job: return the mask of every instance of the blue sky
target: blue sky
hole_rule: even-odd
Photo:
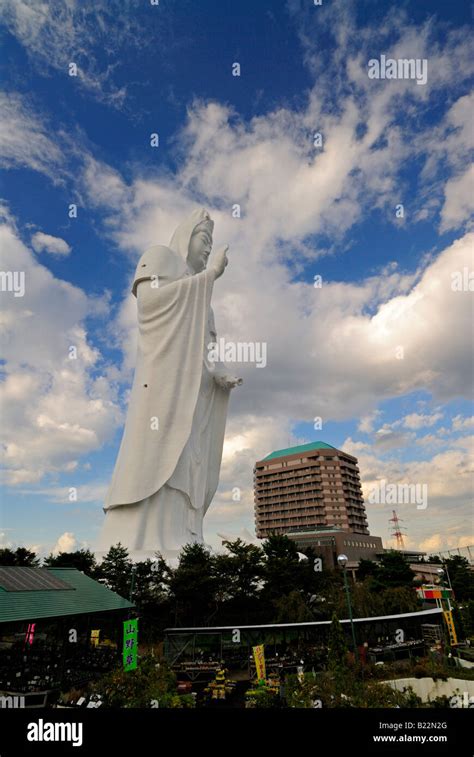
[[[426,512],[401,504],[409,546],[441,550],[472,544],[471,418],[472,291],[452,289],[453,274],[472,269],[472,50],[469,46],[470,11],[465,2],[325,2],[319,7],[306,0],[279,2],[101,2],[8,0],[3,6],[2,121],[2,270],[25,270],[28,289],[22,299],[3,291],[4,356],[2,392],[4,477],[0,529],[5,543],[34,545],[41,551],[94,544],[102,518],[101,505],[120,441],[132,373],[135,339],[133,301],[127,292],[139,254],[151,243],[167,243],[174,227],[192,208],[204,204],[216,221],[215,243],[230,242],[230,265],[214,291],[218,333],[228,339],[268,343],[268,366],[235,365],[245,380],[232,397],[219,491],[205,521],[206,541],[217,547],[219,533],[238,534],[243,527],[253,530],[252,473],[253,462],[289,442],[322,439],[359,457],[365,492],[378,480],[428,484],[430,497]],[[368,79],[367,62],[381,56],[427,59],[429,81]],[[367,505],[370,530],[388,542],[390,507]],[[160,148],[150,147],[150,133],[159,133]],[[67,358],[70,345],[78,346],[78,361]],[[232,204],[241,205],[241,219],[231,218]],[[78,218],[68,218],[69,203],[77,204]],[[234,486],[241,488],[241,502],[230,499]],[[322,133],[323,147],[313,146],[314,133]],[[313,287],[314,275],[322,276],[322,288]],[[69,76],[71,62],[78,66],[78,76]],[[77,491],[77,501],[68,501],[70,487]],[[323,429],[314,429],[315,417],[322,417]],[[241,76],[231,75],[237,61]],[[403,203],[403,219],[394,212]]]

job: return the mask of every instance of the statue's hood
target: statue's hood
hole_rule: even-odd
[[[137,287],[141,281],[148,280],[155,276],[160,280],[170,282],[182,277],[186,272],[186,262],[190,238],[196,226],[206,219],[212,223],[208,212],[202,207],[193,211],[190,216],[178,226],[172,236],[169,246],[159,245],[152,246],[145,251],[138,262],[132,286],[132,292],[136,297]]]
[[[193,211],[190,216],[179,225],[172,236],[169,246],[172,250],[180,255],[185,262],[187,258],[190,239],[193,232],[197,225],[204,221],[209,221],[213,224],[207,211],[203,208],[198,208]]]

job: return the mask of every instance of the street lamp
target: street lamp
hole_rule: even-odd
[[[357,661],[357,646],[356,642],[352,611],[349,588],[348,584],[346,566],[348,561],[348,557],[344,554],[341,554],[337,557],[337,561],[339,565],[343,570],[344,585],[346,594],[350,621],[353,644],[353,649],[355,658]]]
[[[132,598],[134,589],[136,572],[137,567],[136,564],[133,564],[131,570],[131,583],[130,588],[129,601],[132,602]]]
[[[446,562],[443,559],[443,570],[445,571],[449,586],[452,592],[452,586],[450,577]]]
[[[437,575],[438,573],[440,583],[443,588],[444,584],[443,577],[446,574],[448,578],[449,584],[452,591],[451,583],[449,579],[449,575],[447,571],[447,569],[439,568],[437,570]],[[445,599],[447,599],[447,603],[448,609],[451,612],[452,608],[449,596]],[[440,601],[441,608],[443,607],[442,598]]]

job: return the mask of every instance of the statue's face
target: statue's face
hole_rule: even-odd
[[[187,261],[189,267],[196,273],[198,273],[206,268],[208,260],[212,247],[212,235],[208,227],[204,224],[200,224],[194,229],[189,243]]]

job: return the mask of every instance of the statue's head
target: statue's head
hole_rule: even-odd
[[[194,273],[198,273],[206,268],[208,260],[212,247],[212,241],[213,223],[210,219],[201,221],[194,229],[189,242],[187,258],[187,262],[188,266]]]
[[[206,268],[207,263],[212,246],[212,237],[214,224],[206,210],[202,208],[196,210],[184,221],[180,224],[174,233],[170,243],[170,248],[179,254],[185,261],[189,269],[193,274],[198,273]]]

